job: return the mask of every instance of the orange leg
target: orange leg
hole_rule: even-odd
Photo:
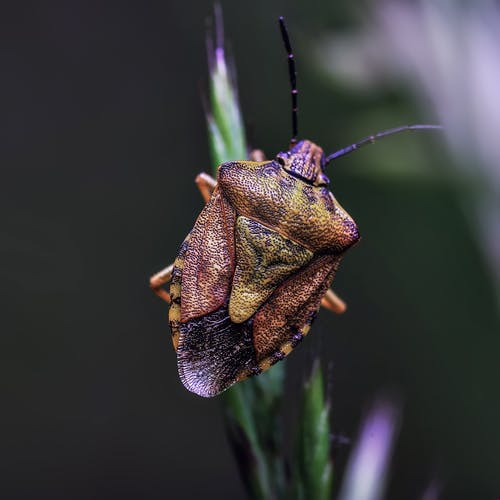
[[[256,162],[261,162],[266,161],[265,153],[261,150],[257,149],[253,150],[252,150],[250,154],[250,160]]]
[[[196,177],[195,182],[203,198],[206,203],[210,200],[212,194],[216,186],[216,180],[209,175],[203,172]]]
[[[150,286],[154,293],[156,294],[166,302],[169,304],[171,303],[170,294],[161,286],[168,283],[171,279],[173,268],[173,263],[167,267],[154,275],[150,279]]]
[[[162,287],[171,280],[173,269],[173,263],[162,270],[155,274],[150,279],[150,286],[153,292],[169,304],[171,303],[170,294]],[[216,180],[206,173],[201,173],[196,177],[195,182],[198,187],[205,202],[208,202],[216,186]]]
[[[347,307],[344,301],[337,296],[333,291],[334,290],[329,289],[323,297],[321,301],[321,305],[326,308],[338,314],[344,313]]]

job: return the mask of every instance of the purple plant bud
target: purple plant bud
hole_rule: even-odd
[[[339,500],[377,500],[383,498],[394,439],[397,433],[399,421],[399,407],[394,402],[382,399],[375,402],[365,419],[354,449],[349,459],[341,489]]]

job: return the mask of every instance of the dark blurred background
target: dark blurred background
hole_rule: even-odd
[[[2,403],[0,497],[14,499],[243,498],[243,490],[225,439],[218,399],[205,400],[186,391],[179,381],[167,321],[167,308],[148,288],[148,276],[171,262],[203,204],[192,179],[202,170],[210,170],[202,100],[207,88],[206,21],[212,10],[211,2],[128,2],[61,1],[4,3],[0,15],[2,74],[0,81],[2,128],[2,222],[0,229],[2,316]],[[334,287],[350,306],[342,318],[322,312],[305,343],[288,359],[288,401],[291,408],[312,360],[319,353],[328,371],[334,431],[355,438],[365,407],[381,389],[397,392],[403,401],[403,420],[392,463],[388,498],[418,498],[433,479],[443,484],[442,499],[494,498],[500,494],[499,323],[492,280],[455,189],[442,167],[452,161],[440,137],[425,133],[392,138],[336,162],[330,174],[334,194],[359,224],[363,239],[345,258]],[[299,134],[333,151],[375,131],[397,125],[429,120],[402,86],[361,93],[325,77],[321,59],[311,56],[321,36],[357,25],[362,11],[347,1],[223,1],[226,35],[237,69],[239,93],[251,143],[271,155],[286,148],[290,135],[287,67],[275,19],[286,16],[296,52],[300,98]],[[340,476],[350,448],[336,450]]]

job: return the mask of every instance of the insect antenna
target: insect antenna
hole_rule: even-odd
[[[298,113],[297,100],[298,93],[296,81],[296,73],[295,62],[293,53],[287,29],[286,28],[284,19],[281,15],[279,18],[279,24],[283,41],[288,59],[289,78],[291,87],[292,111],[292,137],[289,144],[292,146],[297,143],[298,127],[298,121],[297,117]]]
[[[436,129],[440,130],[444,128],[440,125],[422,124],[417,124],[413,125],[407,125],[389,129],[364,138],[357,142],[335,152],[326,157],[325,161],[325,165],[331,161],[339,157],[344,156],[368,144],[372,144],[377,140],[384,137],[406,131],[410,131],[424,129]]]

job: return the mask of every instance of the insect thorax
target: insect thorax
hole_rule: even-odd
[[[322,149],[309,141],[301,141],[289,151],[279,154],[276,160],[261,162],[229,162],[219,166],[218,183],[221,192],[238,214],[257,221],[299,244],[314,253],[321,252],[341,254],[359,239],[357,226],[348,213],[342,208],[328,188],[328,180],[322,171],[323,153]]]

